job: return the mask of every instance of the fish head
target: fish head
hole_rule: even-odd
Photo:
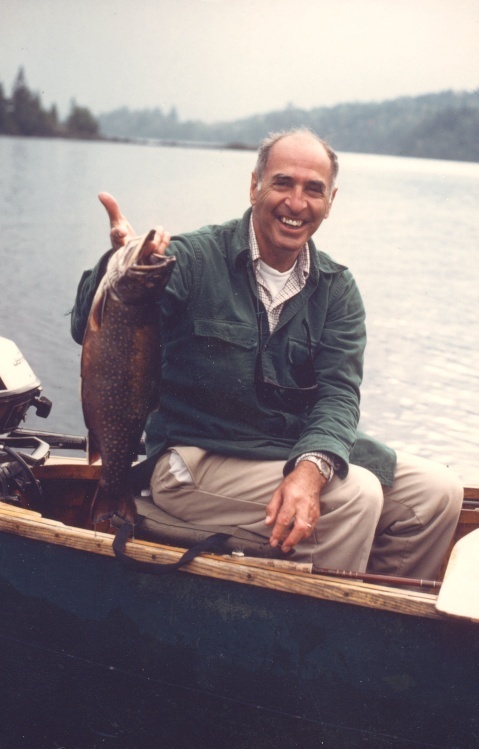
[[[145,235],[131,239],[126,245],[113,253],[109,260],[105,274],[98,288],[93,301],[90,316],[90,324],[95,331],[100,327],[107,298],[111,297],[115,302],[134,305],[149,304],[157,302],[169,280],[176,261],[174,256],[161,255],[154,252],[148,252],[147,244],[153,239],[156,230],[152,230]]]
[[[106,280],[110,292],[114,298],[127,304],[145,304],[157,300],[170,278],[176,260],[174,256],[161,255],[154,252],[148,251],[148,244],[153,238],[156,230],[152,230],[141,237],[134,238],[112,256],[107,267]]]

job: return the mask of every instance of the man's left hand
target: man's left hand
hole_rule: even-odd
[[[320,492],[327,482],[313,462],[303,460],[295,468],[283,481],[274,494],[266,509],[266,525],[273,525],[270,541],[271,546],[275,547],[282,542],[282,549],[286,554],[300,541],[310,536],[320,515]]]

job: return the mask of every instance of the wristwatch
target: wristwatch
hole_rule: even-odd
[[[304,457],[303,460],[307,460],[315,464],[319,471],[328,482],[332,477],[332,466],[321,457],[317,457],[312,455],[307,455],[307,457]]]

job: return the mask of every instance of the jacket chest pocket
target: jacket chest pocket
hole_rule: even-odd
[[[258,336],[256,328],[245,324],[227,321],[196,319],[194,323],[194,348],[199,355],[197,359],[199,371],[196,373],[199,381],[204,385],[214,381],[217,387],[224,389],[231,387],[237,387],[244,388],[252,385]]]

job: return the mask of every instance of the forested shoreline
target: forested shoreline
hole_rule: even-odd
[[[107,137],[168,141],[199,142],[241,148],[256,148],[261,139],[270,132],[301,125],[309,127],[331,143],[336,150],[343,151],[469,161],[479,161],[479,90],[475,92],[445,92],[414,97],[405,97],[378,103],[348,103],[308,110],[299,109],[290,105],[283,110],[257,115],[231,122],[208,124],[198,121],[181,121],[174,108],[165,114],[159,109],[132,111],[125,107],[99,116],[101,132]]]
[[[44,108],[39,94],[29,91],[23,68],[20,68],[12,88],[11,96],[7,97],[0,81],[0,134],[48,137],[61,137],[165,143],[171,145],[197,145],[236,148],[257,148],[259,142],[270,132],[303,125],[309,127],[331,143],[339,151],[343,151],[479,162],[479,89],[472,92],[458,92],[450,91],[413,97],[404,97],[376,103],[348,103],[305,110],[289,105],[283,109],[234,121],[208,124],[198,120],[181,120],[175,107],[165,114],[160,108],[135,110],[124,107],[95,116],[89,110],[72,101],[70,113],[64,122],[60,121],[56,107]]]
[[[7,97],[0,81],[0,134],[7,135],[53,137],[100,138],[99,124],[87,108],[79,106],[72,100],[69,116],[62,122],[59,117],[56,106],[45,109],[42,104],[40,94],[30,91],[27,84],[24,70],[21,66],[18,72],[12,88],[11,96]]]

